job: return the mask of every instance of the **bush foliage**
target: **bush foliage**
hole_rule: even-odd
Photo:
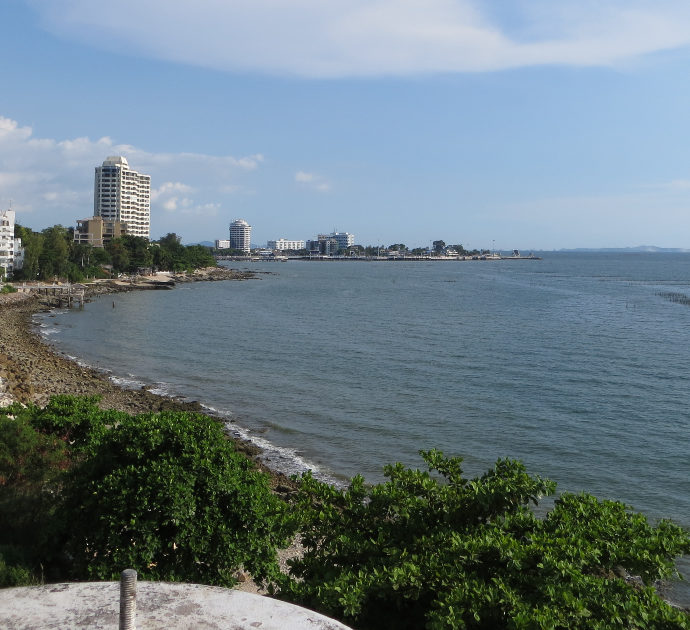
[[[430,471],[408,470],[400,464],[384,468],[387,482],[367,488],[359,476],[343,491],[304,475],[296,511],[303,515],[304,557],[292,562],[293,578],[283,578],[281,596],[327,613],[361,629],[542,628],[690,628],[687,616],[664,603],[650,586],[635,587],[619,576],[624,570],[643,577],[645,583],[674,574],[674,557],[690,550],[690,536],[679,527],[664,521],[653,528],[642,515],[630,513],[622,504],[582,495],[563,495],[544,519],[538,519],[527,506],[556,488],[552,482],[529,476],[520,462],[501,460],[481,478],[463,478],[460,458],[445,458],[438,450],[422,453]]]
[[[135,568],[142,579],[197,582],[232,586],[236,569],[244,566],[258,578],[273,579],[278,571],[276,548],[289,539],[285,505],[270,492],[268,480],[246,457],[236,452],[217,421],[199,414],[168,412],[135,416],[98,409],[97,399],[55,396],[45,408],[12,406],[0,412],[0,543],[21,551],[23,562],[5,569],[6,582],[21,580],[27,566],[37,574],[41,566],[48,579],[116,579],[124,568]]]
[[[690,628],[689,616],[661,601],[652,585],[675,574],[674,558],[690,550],[690,535],[667,520],[654,525],[622,504],[585,495],[562,494],[544,518],[536,518],[530,506],[556,490],[553,482],[529,475],[520,461],[502,460],[480,478],[464,478],[461,459],[433,451],[422,453],[429,470],[410,470],[398,464],[385,467],[386,482],[368,487],[359,475],[342,491],[305,474],[291,507],[271,494],[267,480],[246,457],[237,453],[216,420],[197,414],[167,412],[134,416],[98,408],[98,398],[55,397],[44,407],[13,405],[0,411],[0,587],[63,580],[116,579],[124,568],[135,568],[143,579],[232,585],[236,568],[245,567],[260,579],[273,582],[280,596],[338,618],[358,629],[543,628]],[[286,543],[298,525],[306,551],[292,562],[292,576],[279,574],[275,550]],[[629,575],[641,576],[639,583],[625,578]]]

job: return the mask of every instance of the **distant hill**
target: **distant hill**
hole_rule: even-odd
[[[654,246],[640,245],[642,246],[617,248],[586,248],[564,249],[555,250],[553,251],[566,252],[600,252],[604,253],[608,252],[613,253],[686,253],[690,252],[690,249],[680,248],[666,248]]]
[[[199,245],[207,247],[215,247],[215,242],[209,241],[200,241],[202,242],[189,243],[185,244],[186,246],[195,245]]]

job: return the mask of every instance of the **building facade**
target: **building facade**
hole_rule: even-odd
[[[74,242],[81,244],[88,244],[93,246],[102,248],[111,241],[127,233],[126,228],[126,224],[120,221],[114,221],[106,220],[101,216],[95,216],[90,218],[81,220],[77,220],[77,225],[74,232]]]
[[[310,240],[306,241],[306,248],[313,254],[317,254],[329,256],[333,255],[354,245],[354,235],[346,232],[334,232],[330,234],[319,234],[316,240]]]
[[[332,232],[327,238],[333,239],[337,241],[340,248],[345,249],[349,247],[354,245],[355,238],[353,234],[345,232]]]
[[[126,225],[127,234],[150,239],[150,209],[151,181],[150,176],[139,173],[129,168],[126,158],[122,156],[111,156],[106,159],[101,166],[95,168],[94,205],[94,216],[101,216],[105,222],[113,222],[118,221]]]
[[[16,244],[14,235],[15,225],[15,213],[12,209],[5,211],[0,211],[0,278],[7,278],[11,277],[15,267],[15,248]]]
[[[236,219],[230,224],[229,233],[230,247],[233,249],[237,249],[249,253],[251,249],[251,227],[244,219]]]
[[[310,255],[314,255],[331,256],[335,254],[339,251],[340,247],[337,241],[329,236],[323,235],[319,235],[317,240],[306,240],[306,249],[309,251]]]
[[[282,238],[270,241],[267,242],[267,248],[271,250],[284,251],[289,250],[296,251],[300,250],[305,249],[306,243],[304,240],[289,240]]]
[[[216,239],[215,242],[215,248],[218,249],[229,249],[230,247],[230,240],[227,239],[223,240]]]

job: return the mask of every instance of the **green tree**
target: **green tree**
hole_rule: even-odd
[[[216,262],[211,252],[210,248],[200,245],[191,245],[185,247],[185,259],[189,269],[191,269],[216,266]]]
[[[630,513],[624,505],[583,495],[563,495],[544,519],[538,519],[527,506],[555,489],[555,484],[527,474],[522,463],[502,459],[483,476],[471,480],[463,477],[460,458],[446,458],[438,451],[422,453],[430,471],[407,470],[400,464],[384,468],[389,481],[367,488],[358,476],[342,491],[304,476],[295,511],[303,516],[303,542],[307,550],[302,558],[292,562],[293,577],[283,577],[281,596],[335,616],[360,629],[551,628],[690,628],[689,617],[660,600],[650,585],[637,588],[616,576],[623,570],[642,576],[645,585],[674,573],[674,557],[690,550],[690,535],[667,521],[651,527],[642,515]]]
[[[114,239],[106,245],[106,250],[111,260],[113,266],[113,270],[117,272],[126,272],[130,267],[130,254],[128,249],[122,239],[118,238],[119,239]]]
[[[442,240],[436,240],[432,242],[432,247],[433,251],[437,254],[440,254],[446,246],[445,242]]]
[[[218,422],[203,415],[170,412],[133,417],[119,411],[99,409],[97,397],[54,396],[45,407],[15,405],[0,410],[0,584],[30,583],[38,569],[49,579],[115,579],[124,566],[136,568],[142,578],[233,585],[233,572],[243,565],[261,580],[277,576],[276,547],[287,543],[293,532],[285,504],[270,492],[267,477],[235,449]]]
[[[120,238],[128,251],[130,260],[129,266],[125,271],[135,272],[139,269],[145,269],[150,268],[153,264],[153,255],[148,240],[142,237],[130,235],[125,235]]]
[[[191,270],[203,267],[215,266],[216,262],[210,248],[199,245],[183,246],[180,238],[174,233],[169,233],[157,242],[154,251],[154,265],[160,269],[165,270],[178,271]],[[231,255],[229,250],[221,250],[224,254]]]
[[[124,567],[134,567],[144,579],[199,582],[209,584],[230,585],[234,583],[233,573],[243,565],[259,578],[271,578],[277,575],[276,546],[287,541],[286,520],[281,502],[270,493],[266,477],[245,457],[237,453],[217,422],[205,416],[180,413],[165,412],[125,418],[88,446],[84,461],[72,470],[61,517],[69,533],[66,544],[76,577],[114,579]]]
[[[28,228],[15,223],[15,237],[21,238],[24,251],[23,269],[14,271],[14,279],[21,280],[35,281],[39,276],[40,269],[39,262],[42,253],[43,245],[43,235],[35,232]]]
[[[56,225],[42,230],[43,241],[43,245],[41,253],[39,257],[39,275],[41,279],[47,280],[51,280],[55,278],[67,278],[70,268],[69,256],[70,252],[71,236],[67,228],[60,225]]]

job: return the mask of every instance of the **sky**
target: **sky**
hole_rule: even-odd
[[[111,155],[125,155],[131,168],[152,176],[151,233],[153,240],[173,231],[186,243],[228,238],[228,223],[240,217],[252,224],[252,244],[280,238],[307,240],[335,230],[353,233],[358,244],[428,246],[434,239],[473,248],[537,250],[584,247],[656,246],[690,248],[690,3],[684,0],[120,0],[106,3],[89,0],[1,0],[0,5],[0,209],[15,209],[18,222],[37,231],[56,224],[71,226],[93,214],[93,169]]]

